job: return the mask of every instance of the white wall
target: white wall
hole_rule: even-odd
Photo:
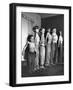
[[[41,19],[40,15],[32,13],[28,13],[24,12],[26,13],[22,13],[22,17],[21,21],[22,19],[21,23],[22,37],[22,44],[23,42],[22,47],[25,45],[25,42],[28,35],[29,34],[33,34],[32,28],[36,25],[39,25],[37,26],[41,27]],[[33,21],[33,22],[32,23],[32,21]],[[24,45],[23,46],[23,44],[24,44]]]
[[[39,14],[35,13],[22,12],[22,13],[24,17],[24,19],[26,15],[28,19],[29,17],[29,21],[30,20],[34,21],[33,24],[34,27],[36,25],[41,26],[41,18]]]
[[[36,25],[39,25],[37,26],[41,27],[41,19],[40,15],[33,13],[28,13],[24,12],[26,13],[22,13],[21,23],[22,37],[22,51],[24,46],[25,46],[28,34],[33,34],[32,28]],[[32,21],[33,21],[33,22],[32,23]],[[22,58],[22,60],[23,60],[23,59]]]

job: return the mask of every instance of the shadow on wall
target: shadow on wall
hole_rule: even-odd
[[[64,37],[64,15],[57,15],[57,16],[47,17],[47,18],[43,18],[41,19],[41,26],[46,28],[46,29],[51,28],[51,30],[52,30],[52,28],[56,27],[57,28],[57,34],[59,35],[59,31],[62,31],[62,33]],[[52,32],[52,31],[51,32]]]

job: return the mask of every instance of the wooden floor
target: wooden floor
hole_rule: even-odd
[[[41,69],[37,71],[30,74],[28,71],[28,67],[25,65],[26,64],[22,62],[22,75],[21,73],[22,77],[29,77],[42,76],[51,76],[64,75],[64,64],[62,64],[50,65],[49,67],[45,67],[45,69]]]

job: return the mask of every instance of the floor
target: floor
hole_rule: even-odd
[[[42,76],[51,76],[64,75],[64,64],[61,64],[51,65],[47,67],[44,68],[46,69],[41,69],[30,74],[29,72],[28,74],[28,67],[27,67],[25,62],[22,61],[22,77],[29,77]]]

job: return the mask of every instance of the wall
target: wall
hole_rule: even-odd
[[[25,13],[22,13],[21,23],[22,37],[22,51],[24,47],[25,46],[28,34],[33,34],[32,28],[36,25],[39,25],[37,26],[41,27],[41,17],[37,14],[33,13],[29,13],[23,12]],[[25,60],[23,58],[22,56],[22,60]]]
[[[46,18],[43,18],[41,22],[42,22],[42,26],[41,24],[42,28],[44,26],[46,29],[51,28],[51,31],[53,27],[56,27],[57,29],[57,33],[60,31],[62,31],[63,33],[64,29],[64,15],[59,15],[57,16],[50,17]]]
[[[62,31],[62,35],[64,35],[64,15],[57,15],[57,16],[52,16],[52,17],[44,18],[41,20],[42,24],[41,25],[42,27],[45,27],[46,29],[51,28],[51,33],[52,33],[52,29],[53,29],[53,27],[56,27],[57,28],[57,34],[59,36],[59,31]],[[58,59],[58,63],[64,63],[64,54],[63,54],[63,57],[61,61],[59,61],[59,59]],[[64,47],[63,47],[63,50],[64,50]],[[59,54],[59,51],[58,51],[58,54]],[[61,52],[64,53],[64,51]],[[63,38],[63,40],[65,39]],[[63,43],[64,44],[64,43]],[[59,58],[59,57],[58,58]]]

